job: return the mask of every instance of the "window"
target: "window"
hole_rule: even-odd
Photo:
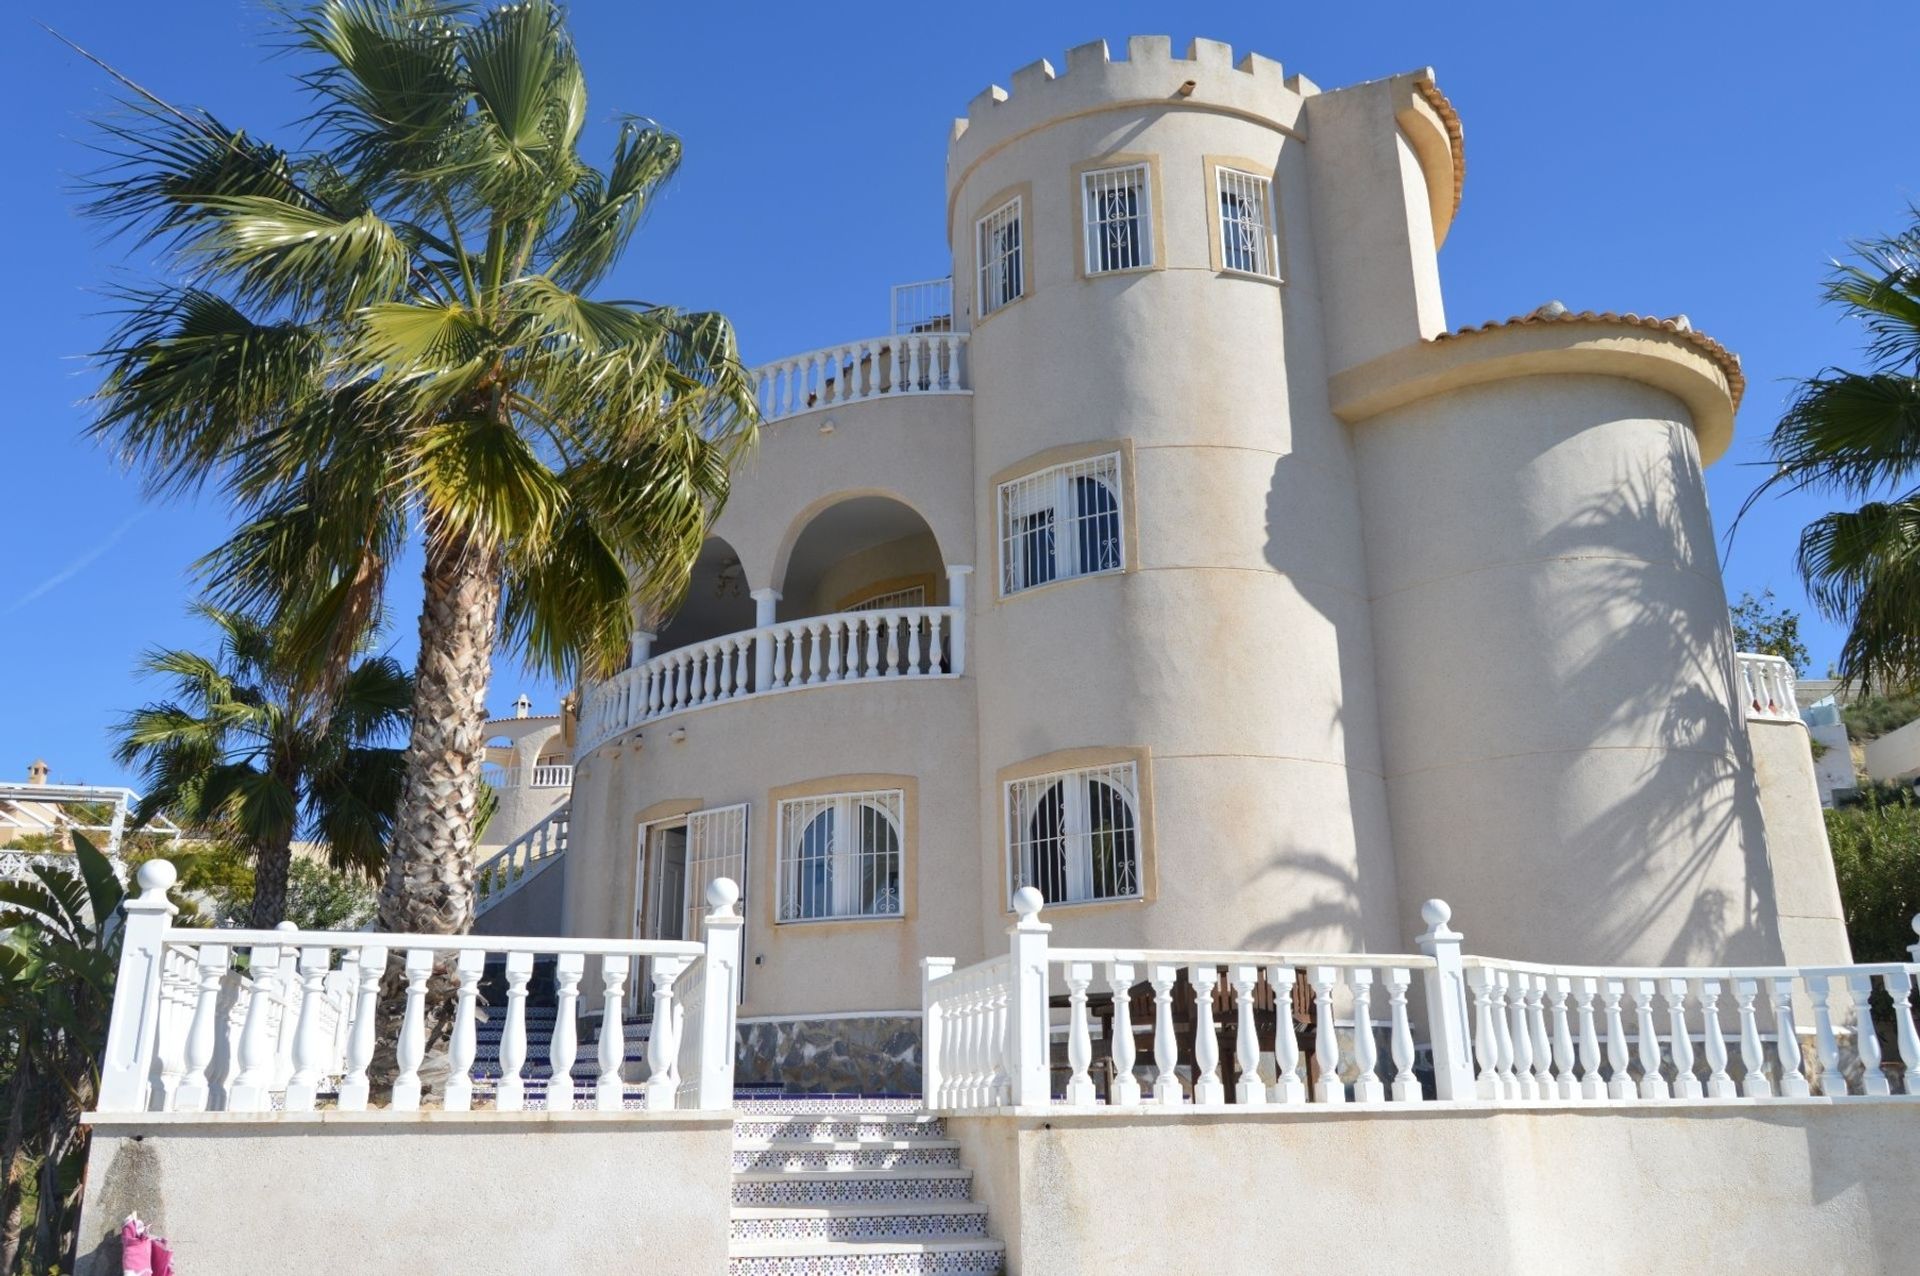
[[[1118,452],[1050,468],[999,486],[1002,596],[1058,579],[1122,570],[1124,565]]]
[[[904,793],[901,789],[784,800],[780,804],[779,917],[782,922],[843,918],[898,917],[903,915],[901,879]]]
[[[1082,178],[1085,213],[1086,273],[1091,274],[1136,269],[1152,265],[1151,219],[1148,166],[1143,164],[1086,172]]]
[[[1223,269],[1272,278],[1277,276],[1275,247],[1271,211],[1271,183],[1268,179],[1222,166],[1216,170],[1220,213],[1221,261]]]
[[[1011,890],[1034,885],[1049,904],[1135,898],[1140,895],[1137,765],[1130,763],[1053,774],[1011,782],[1007,788]]]
[[[979,275],[979,313],[985,316],[1024,295],[1024,259],[1022,241],[1022,199],[1015,197],[977,223],[977,255]]]

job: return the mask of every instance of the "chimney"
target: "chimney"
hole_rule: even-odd
[[[524,692],[514,701],[515,717],[523,719],[530,717],[531,705],[531,699]]]
[[[28,767],[28,785],[33,786],[44,786],[47,782],[49,771],[48,764],[42,759],[37,759]]]

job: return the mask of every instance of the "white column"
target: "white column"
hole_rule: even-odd
[[[321,1036],[320,1015],[324,1002],[324,980],[330,964],[331,950],[324,946],[306,946],[299,949],[297,973],[301,983],[302,997],[292,1043],[292,1056],[295,1069],[286,1088],[283,1107],[290,1112],[313,1111],[325,1061],[325,1049]]]
[[[1427,900],[1420,912],[1429,929],[1415,940],[1421,952],[1434,959],[1434,966],[1422,972],[1436,1084],[1436,1097],[1442,1100],[1467,1099],[1475,1093],[1475,1079],[1467,1021],[1465,982],[1462,968],[1461,947],[1463,935],[1447,926],[1452,912],[1444,900]],[[1276,987],[1276,1005],[1282,990]]]
[[[971,565],[949,565],[946,569],[948,581],[948,604],[951,609],[950,656],[951,672],[955,675],[964,674],[966,668],[967,634],[968,580],[974,569]]]
[[[1713,1099],[1731,1099],[1737,1097],[1737,1090],[1727,1070],[1729,1057],[1719,1015],[1719,1003],[1722,992],[1722,982],[1717,979],[1702,979],[1700,986],[1700,996],[1704,1038],[1703,1045],[1704,1054],[1709,1067],[1709,1075],[1706,1085],[1706,1097]]]
[[[227,1111],[269,1111],[276,1045],[271,1035],[271,1021],[279,978],[280,944],[254,944],[249,951],[249,972],[245,984],[246,1010],[232,1079],[228,1086]]]
[[[102,1112],[144,1111],[149,1093],[149,1079],[159,1015],[163,949],[174,910],[165,893],[177,879],[177,872],[169,860],[153,859],[140,866],[136,879],[140,894],[123,902],[124,935],[96,1106]]]
[[[348,1043],[347,1071],[339,1089],[338,1106],[343,1111],[366,1110],[370,1087],[367,1072],[374,1051],[375,1022],[378,1010],[379,988],[387,964],[388,950],[383,946],[366,946],[359,950],[357,1002]]]
[[[1239,1073],[1235,1093],[1235,1103],[1244,1106],[1264,1105],[1267,1091],[1258,1074],[1259,1053],[1254,1013],[1254,996],[1260,973],[1255,965],[1237,965],[1229,968],[1229,981],[1235,995],[1236,1029],[1236,1065]]]
[[[556,963],[556,1011],[549,1052],[550,1074],[547,1090],[547,1110],[572,1110],[576,1100],[572,1071],[577,1056],[577,1033],[576,1016],[579,985],[584,973],[585,955],[578,953],[558,955]]]
[[[1141,1093],[1138,1081],[1134,1074],[1136,1046],[1131,1020],[1130,991],[1136,977],[1134,965],[1114,962],[1108,964],[1106,971],[1107,984],[1113,1000],[1112,1039],[1109,1046],[1114,1073],[1109,1092],[1109,1103],[1113,1106],[1133,1107],[1140,1103]]]
[[[471,1109],[472,1083],[471,1071],[476,1055],[476,1005],[479,982],[484,968],[485,952],[481,950],[461,950],[456,957],[456,977],[457,983],[455,1019],[448,1050],[449,1072],[443,1091],[443,1109],[449,1111],[466,1111]]]
[[[1095,1089],[1088,1071],[1092,1054],[1087,1006],[1087,991],[1092,981],[1093,970],[1091,962],[1075,962],[1067,965],[1065,978],[1070,1008],[1068,1050],[1071,1073],[1065,1089],[1065,1101],[1072,1106],[1093,1106],[1095,1102]]]
[[[1339,979],[1338,969],[1330,966],[1311,967],[1309,980],[1314,992],[1316,1034],[1315,1054],[1319,1075],[1315,1085],[1315,1100],[1320,1103],[1337,1104],[1346,1102],[1345,1087],[1338,1070],[1340,1056],[1333,1003],[1333,990]]]
[[[597,1055],[599,1068],[595,1094],[595,1107],[600,1110],[621,1111],[624,1097],[624,1059],[625,1049],[623,1011],[624,989],[628,974],[627,957],[608,954],[602,957],[601,968],[603,998]],[[654,1029],[656,1033],[663,1029],[656,1003]]]
[[[1195,991],[1195,1074],[1193,1092],[1195,1106],[1215,1106],[1225,1104],[1225,1093],[1219,1075],[1218,1043],[1213,1014],[1213,993],[1218,980],[1218,968],[1210,962],[1189,966],[1189,977]]]
[[[735,1047],[735,1019],[739,997],[741,948],[744,919],[735,908],[740,896],[738,884],[722,876],[708,883],[706,896],[710,911],[705,919],[706,971],[702,1004],[686,1010],[698,1017],[694,1030],[699,1033],[701,1069],[696,1084],[698,1109],[705,1111],[729,1110],[733,1105]]]
[[[1268,1096],[1275,1104],[1290,1104],[1306,1102],[1305,1082],[1300,1073],[1301,1065],[1292,1012],[1296,973],[1292,966],[1273,966],[1268,969],[1268,981],[1274,996],[1275,1024],[1274,1046],[1276,1081]]]
[[[1010,941],[1008,1055],[1012,1107],[1042,1107],[1050,1101],[1048,1014],[1048,937],[1051,927],[1038,919],[1045,900],[1038,890],[1023,886],[1013,897],[1017,920],[1008,930]]]
[[[229,950],[226,946],[204,943],[199,946],[197,957],[198,983],[192,1018],[188,1028],[185,1056],[185,1074],[176,1093],[175,1110],[195,1112],[207,1110],[210,1089],[207,1071],[215,1053],[215,1031],[222,983],[227,972]]]
[[[942,1053],[947,1047],[947,1039],[950,1029],[945,1021],[940,982],[951,976],[956,963],[953,958],[923,957],[922,962],[922,1087],[922,1108],[936,1109],[942,1106],[942,1090],[948,1079]]]
[[[778,591],[767,586],[750,592],[755,605],[755,626],[757,631],[754,647],[754,691],[770,690],[774,684],[774,647],[775,637],[769,630],[776,622],[777,605],[783,596]]]
[[[1418,1102],[1424,1098],[1419,1082],[1412,1069],[1414,1057],[1414,1043],[1408,1015],[1407,998],[1412,976],[1407,968],[1391,968],[1387,972],[1390,1018],[1390,1044],[1395,1073],[1390,1093],[1395,1102]]]
[[[1357,1072],[1354,1086],[1356,1102],[1380,1102],[1385,1100],[1385,1090],[1376,1072],[1377,1050],[1371,1017],[1371,997],[1375,973],[1371,968],[1357,967],[1348,970],[1348,980],[1352,990],[1353,1006],[1354,1059]]]
[[[1161,1105],[1179,1106],[1183,1099],[1181,1086],[1177,1075],[1177,1042],[1174,1035],[1171,1007],[1171,995],[1177,979],[1177,967],[1169,964],[1152,964],[1147,967],[1148,978],[1153,990],[1155,1009],[1153,1048],[1156,1067],[1156,1076],[1152,1092],[1154,1101]]]
[[[393,1111],[417,1111],[420,1107],[422,1087],[419,1071],[424,1055],[425,1042],[424,1009],[427,981],[433,969],[435,953],[430,949],[408,949],[405,958],[406,993],[404,1013],[396,1049],[399,1072],[392,1089],[391,1106]]]
[[[507,981],[507,1016],[499,1046],[500,1073],[496,1094],[496,1110],[517,1112],[525,1107],[523,1070],[526,1060],[527,1046],[525,1026],[525,1009],[533,963],[533,952],[522,950],[507,953],[504,973]]]

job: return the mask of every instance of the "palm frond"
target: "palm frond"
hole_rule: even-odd
[[[568,504],[568,492],[522,434],[510,425],[487,420],[441,422],[423,432],[408,482],[420,494],[433,530],[439,535],[455,535],[479,548],[498,549],[511,545],[538,545],[545,540]]]
[[[562,287],[575,290],[601,278],[626,248],[657,193],[672,179],[683,159],[682,139],[650,120],[629,119],[623,122],[610,169],[603,179],[597,172],[577,184],[570,198],[570,215],[551,249],[551,274]]]
[[[231,281],[240,300],[338,313],[402,294],[412,275],[413,265],[406,245],[387,220],[370,210],[343,217],[264,196],[235,196],[200,201],[209,214],[196,237],[186,246],[208,278]]]
[[[1829,491],[1858,500],[1908,476],[1920,462],[1920,378],[1894,373],[1855,374],[1835,370],[1801,383],[1769,442],[1779,468],[1769,484]]]

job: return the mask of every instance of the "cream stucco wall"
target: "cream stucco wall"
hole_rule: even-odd
[[[373,1113],[362,1114],[156,1115],[95,1120],[79,1246],[81,1276],[120,1276],[119,1223],[134,1211],[171,1242],[178,1269],[196,1276],[256,1276],[269,1271],[313,1271],[335,1276],[507,1276],[647,1270],[669,1273],[722,1272],[726,1263],[732,1117],[658,1113]]]
[[[1775,886],[1783,958],[1791,964],[1844,964],[1853,960],[1819,795],[1818,779],[1807,730],[1800,722],[1753,721],[1746,726],[1765,824],[1767,852]]]
[[[1911,1223],[1920,1197],[1920,1106],[1897,1100],[1794,1104],[1735,1103],[1677,1113],[1657,1107],[1498,1112],[1440,1108],[1388,1117],[1376,1113],[1150,1116],[949,1117],[947,1131],[960,1142],[994,1235],[1006,1242],[1009,1276],[1067,1276],[1118,1271],[1262,1276],[1275,1271],[1470,1272],[1494,1276],[1568,1272],[1844,1272],[1852,1276],[1902,1276],[1920,1269],[1920,1238]]]

